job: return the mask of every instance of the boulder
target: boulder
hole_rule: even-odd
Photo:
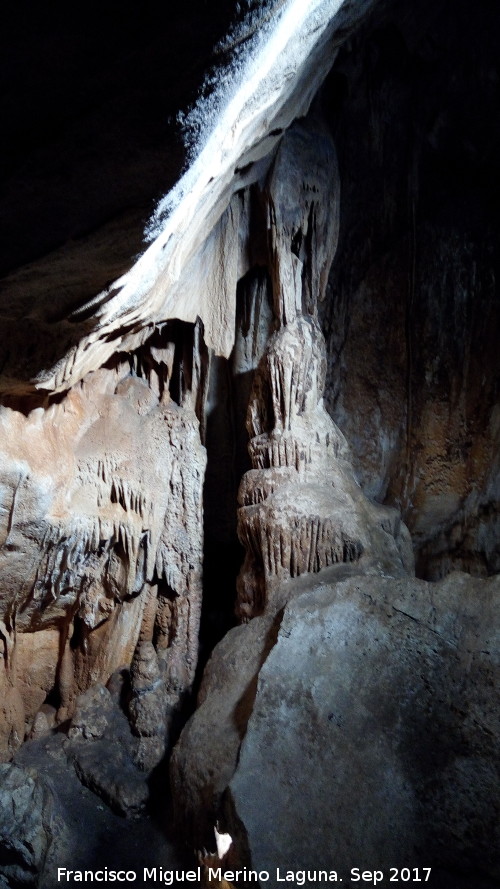
[[[437,584],[411,579],[355,575],[334,583],[313,584],[286,604],[275,643],[260,667],[252,712],[246,727],[240,725],[241,748],[232,752],[233,775],[224,794],[229,758],[221,758],[219,739],[233,733],[238,711],[233,676],[225,665],[248,662],[249,631],[258,619],[228,635],[213,655],[204,700],[182,736],[172,763],[177,804],[193,815],[193,800],[199,801],[198,825],[203,821],[207,790],[217,787],[219,803],[212,815],[235,840],[237,862],[270,872],[269,886],[276,886],[276,870],[335,870],[348,886],[351,868],[378,868],[389,874],[389,867],[432,867],[430,886],[493,886],[500,876],[500,760],[495,739],[500,728],[495,692],[500,669],[499,578],[483,580],[456,572]],[[200,780],[200,748],[204,764],[204,789]],[[227,701],[225,714],[218,702]]]
[[[48,787],[35,770],[22,768],[11,763],[0,765],[0,887],[9,886],[38,886],[38,877],[43,868],[46,856],[52,840],[52,795]]]

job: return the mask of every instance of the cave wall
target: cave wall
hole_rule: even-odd
[[[135,652],[145,643],[153,643],[164,688],[164,704],[171,718],[191,689],[197,664],[199,624],[201,610],[203,546],[202,496],[206,457],[195,412],[197,393],[203,384],[194,329],[168,324],[132,359],[125,355],[93,374],[59,401],[27,412],[3,406],[0,410],[2,450],[2,523],[0,557],[2,569],[0,635],[2,652],[0,682],[2,691],[1,758],[9,758],[32,731],[39,713],[52,711],[47,729],[72,717],[78,696],[95,683],[106,684],[114,672],[130,667]]]
[[[419,575],[436,579],[455,567],[485,575],[499,570],[500,430],[498,420],[500,361],[497,342],[500,325],[500,304],[496,287],[499,253],[497,214],[499,191],[498,58],[494,36],[498,31],[498,10],[490,3],[420,3],[417,17],[404,3],[384,3],[342,50],[323,92],[323,107],[335,135],[342,189],[339,244],[321,317],[328,347],[326,406],[350,442],[359,479],[368,495],[399,508],[413,536]]]
[[[1,440],[2,468],[0,629],[1,759],[13,757],[24,739],[50,738],[54,725],[68,731],[66,748],[80,779],[123,814],[137,814],[148,801],[147,778],[176,738],[175,718],[192,692],[202,640],[202,660],[237,619],[249,624],[233,629],[215,651],[200,689],[200,705],[174,753],[172,773],[178,820],[198,849],[222,813],[236,829],[241,812],[248,835],[236,847],[242,855],[254,833],[254,854],[268,862],[258,839],[261,812],[247,789],[258,784],[251,744],[265,760],[265,736],[280,698],[279,670],[291,675],[290,696],[305,695],[296,724],[321,719],[324,746],[345,717],[313,699],[318,659],[331,706],[353,712],[360,701],[350,686],[349,707],[330,670],[335,663],[317,619],[337,652],[350,636],[372,659],[358,681],[374,683],[387,719],[376,722],[384,743],[397,735],[394,763],[401,780],[395,806],[412,807],[425,825],[428,801],[440,827],[446,826],[456,774],[441,762],[464,754],[463,796],[486,774],[499,787],[490,736],[498,733],[480,674],[493,686],[497,641],[492,624],[499,585],[454,576],[437,587],[413,579],[412,535],[418,574],[432,581],[458,568],[485,575],[499,571],[500,440],[496,209],[498,205],[498,124],[493,112],[500,79],[494,37],[497,14],[484,2],[475,7],[475,34],[469,34],[471,3],[443,1],[410,7],[383,1],[354,33],[355,9],[330,30],[327,13],[320,22],[326,36],[294,70],[295,84],[269,117],[248,118],[241,167],[228,162],[215,189],[207,171],[180,199],[181,213],[154,247],[155,266],[141,261],[96,297],[92,278],[80,278],[75,297],[62,286],[51,300],[38,264],[9,276],[3,308]],[[417,665],[432,713],[441,669],[451,688],[436,705],[440,725],[453,727],[453,737],[422,772],[409,755],[430,724],[427,704],[409,715],[413,664]],[[301,603],[293,604],[304,593],[314,655],[304,679],[294,639],[301,636]],[[466,705],[475,714],[462,733],[459,695],[462,664],[474,665]],[[484,850],[487,816],[482,778],[480,804],[459,830],[478,824]],[[283,646],[287,625],[293,641],[276,673],[272,656],[258,683],[257,677],[274,645]],[[401,639],[409,640],[401,695],[393,702]],[[292,715],[284,733],[297,772],[301,749]],[[100,757],[111,746],[127,779],[111,778]],[[322,778],[323,751],[312,738],[307,768]],[[372,758],[375,798],[387,787],[384,763]],[[446,801],[436,802],[429,787],[446,772]],[[364,714],[341,751],[350,764]],[[448,676],[448,639],[460,650]],[[349,619],[339,630],[337,608],[345,599]],[[286,773],[276,806],[292,792]],[[46,303],[25,309],[41,286]],[[318,791],[315,812],[330,804]],[[381,648],[364,643],[380,631]],[[54,256],[43,261],[65,276]],[[385,831],[389,837],[393,814],[389,805]],[[488,605],[482,623],[473,609]],[[433,639],[448,634],[436,652]],[[316,99],[321,78],[334,65]],[[283,773],[283,761],[266,765]],[[378,675],[391,651],[390,668]]]
[[[7,384],[3,412],[4,528],[3,638],[6,688],[18,688],[11,650],[24,631],[45,633],[42,662],[51,663],[38,693],[5,705],[17,738],[5,748],[15,747],[46,697],[56,703],[60,719],[73,705],[64,704],[63,665],[89,643],[75,628],[75,620],[104,638],[102,629],[117,603],[133,601],[143,586],[165,582],[174,597],[180,594],[177,561],[185,559],[198,580],[192,582],[198,612],[201,606],[202,529],[198,529],[204,473],[203,441],[210,452],[204,493],[208,608],[215,611],[215,623],[230,626],[236,573],[242,557],[237,538],[236,492],[243,473],[249,469],[248,443],[273,432],[257,404],[267,398],[263,360],[280,362],[279,350],[304,350],[304,362],[319,346],[298,330],[295,346],[276,346],[276,357],[264,359],[268,342],[301,311],[308,322],[318,316],[326,341],[324,404],[351,447],[355,472],[367,497],[398,508],[412,533],[419,575],[436,578],[456,567],[487,575],[498,570],[499,425],[498,421],[499,351],[496,348],[499,300],[494,292],[498,242],[495,234],[495,199],[499,195],[494,159],[499,136],[493,109],[499,77],[493,39],[495,12],[482,3],[476,13],[476,31],[472,40],[466,28],[470,7],[464,0],[451,12],[445,0],[438,7],[428,2],[415,17],[403,4],[387,2],[379,5],[355,32],[350,28],[320,48],[333,67],[302,129],[295,123],[284,138],[277,129],[266,154],[260,150],[213,229],[197,249],[187,249],[186,269],[173,289],[189,316],[203,299],[211,307],[209,330],[200,323],[140,328],[136,320],[97,333],[106,356],[117,345],[127,341],[131,356],[116,359],[57,397],[33,392],[32,363],[40,360],[36,348],[25,356],[4,337],[6,368],[11,350],[26,376],[11,390]],[[136,501],[140,491],[149,504],[155,483],[171,498],[176,485],[166,477],[176,463],[176,444],[148,479],[132,463],[149,462],[150,437],[138,417],[158,414],[158,422],[183,429],[193,445],[197,520],[179,517],[195,536],[184,545],[167,541],[165,558],[159,554],[160,529],[169,520],[138,514]],[[14,324],[17,336],[43,322],[56,362],[52,374],[62,387],[67,374],[82,375],[92,343],[84,337],[74,353],[50,331],[54,319],[70,340],[99,311],[99,300],[53,319],[46,307],[31,312],[25,329],[11,309],[21,281],[6,289],[6,334]],[[71,700],[111,670],[79,666]],[[111,657],[113,668],[130,661],[139,630]],[[230,564],[221,608],[216,585],[221,553]],[[197,617],[191,630],[186,689],[194,676]],[[106,501],[117,514],[96,531],[99,512]],[[249,449],[254,469],[269,469],[273,462]],[[253,399],[255,422],[245,427],[246,404]],[[216,340],[228,359],[214,354],[203,339]],[[314,386],[310,371],[298,378],[298,389]],[[131,422],[133,446],[120,434],[121,425]],[[155,537],[146,556],[144,536]]]

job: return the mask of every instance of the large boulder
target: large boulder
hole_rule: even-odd
[[[287,603],[276,641],[260,669],[255,700],[233,776],[216,814],[235,839],[240,862],[270,873],[269,886],[277,885],[275,871],[333,869],[349,886],[351,868],[379,868],[389,877],[391,867],[432,867],[430,885],[449,886],[494,885],[500,876],[500,759],[498,753],[499,716],[495,698],[500,666],[499,579],[481,580],[454,573],[439,583],[371,576],[354,576],[333,584],[318,584]],[[207,763],[215,746],[207,719],[211,700],[207,697],[179,745],[182,751],[197,725],[204,725],[204,756]],[[223,671],[218,685],[211,677],[214,703],[222,696]],[[184,758],[182,779],[189,784],[190,762]],[[233,634],[235,650],[245,641]],[[220,712],[215,706],[212,718],[220,720]],[[177,769],[181,760],[178,752],[173,765]],[[219,722],[216,737],[224,732]],[[236,715],[227,716],[227,727]]]

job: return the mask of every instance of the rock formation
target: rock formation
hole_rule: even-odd
[[[317,300],[322,298],[334,249],[339,184],[333,144],[325,132],[319,134],[314,120],[292,127],[283,139],[263,191],[268,210],[274,310],[278,329],[270,338],[255,374],[248,412],[249,453],[254,467],[243,476],[239,492],[238,533],[247,553],[238,580],[238,613],[243,620],[252,620],[247,632],[232,631],[214,652],[199,697],[200,708],[186,728],[172,757],[172,779],[181,822],[200,847],[208,841],[213,823],[222,816],[224,795],[238,762],[238,752],[253,705],[258,674],[276,638],[281,612],[288,598],[298,593],[293,580],[334,567],[352,574],[404,576],[413,572],[413,556],[409,534],[394,510],[369,502],[357,484],[350,464],[347,442],[324,408],[322,398],[326,369],[324,340],[317,319]],[[332,228],[330,254],[323,255],[315,240],[328,222]],[[242,839],[237,854],[243,857],[246,844]],[[300,248],[306,243],[315,262]],[[324,179],[321,189],[313,184]]]
[[[58,722],[71,717],[77,696],[95,682],[106,682],[118,667],[130,664],[136,645],[155,642],[165,675],[165,692],[174,707],[191,687],[196,667],[201,595],[202,551],[202,489],[206,454],[199,440],[198,421],[190,404],[194,390],[184,394],[182,407],[170,397],[168,385],[173,374],[182,372],[174,359],[174,345],[164,338],[163,346],[150,344],[134,368],[127,360],[97,372],[67,395],[63,401],[27,415],[2,407],[3,484],[4,496],[1,558],[3,579],[1,623],[3,651],[1,679],[5,712],[2,728],[2,756],[11,755],[30,731],[41,707],[47,702],[56,706]]]
[[[402,0],[250,0],[245,4],[215,4],[210,29],[186,49],[186,93],[177,69],[184,51],[180,38],[169,69],[164,34],[142,27],[138,48],[120,21],[101,87],[110,107],[120,90],[113,62],[152,69],[138,85],[141,131],[117,152],[116,173],[131,183],[128,195],[108,192],[110,131],[118,119],[93,106],[84,112],[99,136],[94,147],[74,149],[86,100],[77,98],[50,150],[25,148],[27,191],[67,154],[82,168],[77,207],[64,213],[60,199],[70,180],[52,190],[57,224],[45,231],[39,204],[32,206],[39,239],[26,223],[26,243],[13,243],[22,223],[13,217],[0,314],[0,887],[53,886],[54,867],[142,861],[148,866],[176,859],[150,814],[153,805],[198,859],[268,870],[274,886],[276,869],[337,869],[348,886],[350,867],[432,867],[431,886],[492,889],[500,877],[498,722],[495,701],[500,645],[498,625],[500,465],[498,315],[498,121],[493,111],[500,74],[495,39],[498,16],[485,2],[426,0],[416,10]],[[173,114],[189,102],[211,41],[216,41],[215,69],[187,118],[192,140],[184,153],[151,124],[156,98]],[[10,169],[0,209],[11,215],[22,167]],[[126,109],[137,85],[129,73],[117,107]],[[192,0],[202,32],[211,14],[204,0]],[[175,9],[170,26],[185,27],[186,13]],[[138,232],[155,199],[142,247]],[[229,837],[225,854],[213,845],[221,832]],[[89,827],[80,842],[76,812]],[[94,162],[98,177],[83,200]]]
[[[0,769],[1,780],[0,801],[0,847],[2,851],[2,857],[7,859],[7,863],[2,862],[2,872],[5,879],[3,886],[35,884],[38,875],[43,869],[55,829],[52,797],[49,789],[34,771],[25,770],[13,764],[1,764]]]
[[[500,131],[487,110],[496,90],[491,79],[497,14],[486,1],[473,8],[467,2],[453,6],[424,3],[419,27],[403,3],[391,6],[373,29],[371,23],[359,29],[355,41],[341,50],[328,85],[328,104],[336,117],[335,139],[342,182],[342,220],[337,257],[329,282],[329,297],[320,308],[328,353],[325,404],[350,443],[356,475],[369,496],[398,507],[413,537],[418,575],[435,580],[454,568],[485,576],[499,570],[497,525],[500,440],[497,417],[498,384],[497,333],[500,320],[497,288],[498,250],[495,156]]]
[[[423,582],[358,576],[346,581],[318,587],[299,596],[285,611],[276,644],[261,669],[254,706],[229,792],[234,817],[225,826],[234,833],[236,824],[243,823],[253,868],[270,870],[330,868],[349,875],[354,856],[388,872],[390,867],[433,866],[431,885],[446,885],[446,871],[454,871],[458,849],[465,874],[454,885],[468,885],[474,878],[498,880],[498,808],[500,784],[498,753],[494,739],[498,734],[498,716],[493,690],[498,682],[498,639],[496,614],[500,593],[498,579],[472,581],[467,575],[454,574],[434,587]],[[469,602],[472,591],[482,601],[480,614]]]
[[[244,475],[239,492],[238,533],[247,553],[239,580],[238,613],[247,619],[264,611],[276,587],[281,587],[286,579],[317,572],[333,564],[382,559],[385,570],[404,570],[402,562],[410,566],[413,558],[408,532],[400,526],[399,519],[388,510],[368,503],[357,485],[349,464],[347,442],[322,405],[326,370],[325,344],[317,319],[317,300],[322,300],[336,244],[339,192],[339,181],[333,144],[326,134],[314,126],[295,125],[283,138],[266,187],[274,304],[278,330],[272,335],[256,372],[248,410],[249,453],[254,468]],[[400,544],[402,557],[395,540],[389,546],[391,532]],[[330,249],[325,251],[323,234]]]

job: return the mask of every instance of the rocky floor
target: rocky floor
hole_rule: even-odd
[[[32,804],[29,813],[34,834],[41,838],[40,822],[45,823],[46,835],[50,840],[46,848],[31,842],[28,814],[23,829],[24,849],[19,846],[11,861],[0,861],[1,869],[10,886],[37,886],[41,889],[51,889],[57,881],[58,867],[73,870],[94,870],[104,868],[137,872],[137,880],[131,884],[137,889],[152,885],[151,881],[143,880],[144,868],[180,869],[194,867],[192,859],[182,854],[169,836],[167,782],[164,775],[157,778],[162,790],[160,800],[156,799],[150,810],[128,818],[117,815],[94,793],[88,789],[78,780],[75,770],[64,749],[65,734],[56,733],[50,737],[39,741],[27,742],[16,757],[14,767],[4,765],[4,769],[20,768],[25,774],[19,776],[23,786],[27,786],[26,775],[34,777],[36,785],[46,789],[45,803]],[[7,848],[5,823],[0,814],[3,846],[0,858],[7,857]],[[152,786],[152,798],[157,797],[158,786]],[[113,759],[113,749],[108,750],[109,761]],[[16,823],[12,818],[11,827]],[[37,883],[39,868],[41,873]]]

